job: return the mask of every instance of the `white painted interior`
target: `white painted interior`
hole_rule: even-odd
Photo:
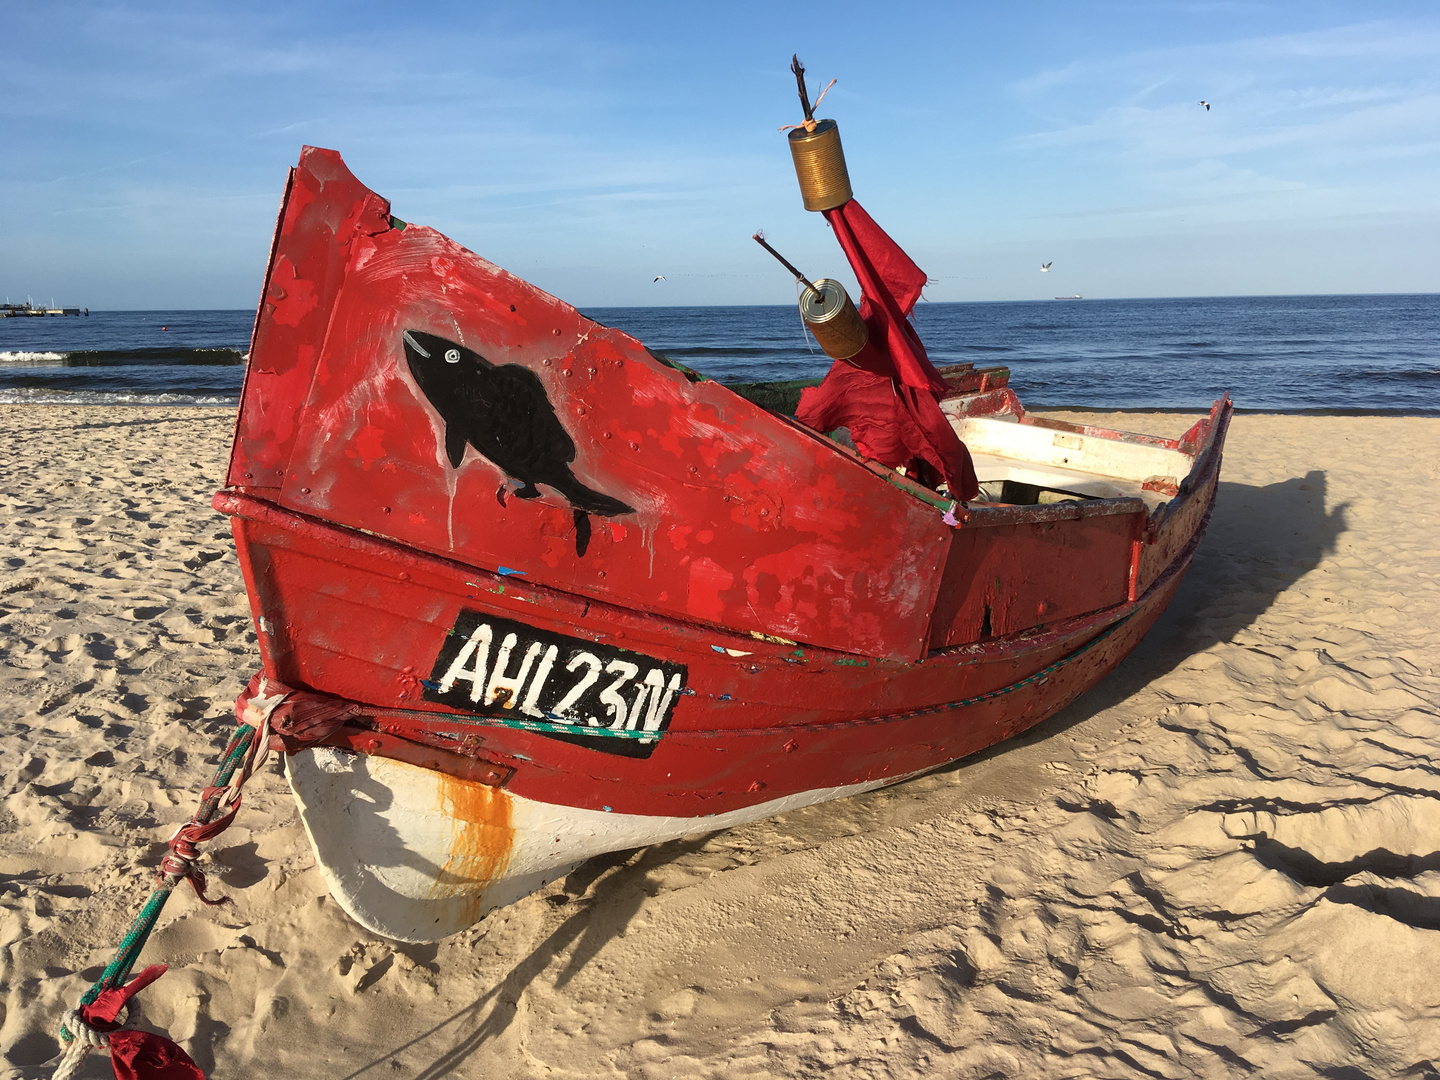
[[[1141,489],[1147,479],[1166,479],[1176,484],[1190,473],[1194,458],[1179,451],[1121,440],[1017,423],[1012,419],[958,416],[943,401],[940,406],[971,453],[981,485],[996,484],[1007,479],[1049,489],[1102,498],[1130,496],[1142,498],[1151,506],[1168,500],[1166,495]]]

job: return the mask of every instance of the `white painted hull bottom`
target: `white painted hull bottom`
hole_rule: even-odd
[[[591,857],[739,825],[801,807],[871,790],[906,778],[902,777],[802,792],[727,813],[700,818],[635,815],[582,809],[541,802],[397,761],[329,748],[313,748],[286,756],[286,770],[308,836],[332,896],[357,923],[382,936],[408,942],[432,942],[465,929],[493,910],[511,903],[558,878]]]

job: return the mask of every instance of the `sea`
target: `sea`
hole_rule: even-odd
[[[962,362],[1010,368],[1012,386],[1028,408],[1197,410],[1228,390],[1241,412],[1440,415],[1440,294],[1149,299],[1064,299],[1018,302],[926,303],[915,308],[914,323],[936,365]],[[195,405],[233,408],[239,401],[254,310],[181,311],[91,311],[88,316],[0,319],[0,403]],[[584,312],[604,324],[628,332],[654,349],[716,380],[739,383],[823,376],[831,362],[807,335],[794,306],[592,308]]]

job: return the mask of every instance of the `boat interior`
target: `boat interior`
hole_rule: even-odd
[[[984,502],[1014,505],[1032,505],[1065,501],[1129,497],[1141,499],[1152,509],[1175,495],[1194,459],[1181,451],[1127,439],[1123,433],[1090,433],[1069,424],[1058,428],[1010,413],[989,416],[951,416],[951,423],[971,453]]]
[[[1152,510],[1173,498],[1194,464],[1194,455],[1183,450],[1184,440],[1170,440],[1028,416],[1008,385],[1009,369],[1002,367],[976,368],[971,364],[958,364],[938,369],[953,390],[940,401],[941,408],[970,452],[982,491],[977,502],[993,505],[1034,505],[1113,498],[1139,498]],[[819,379],[764,383],[727,384],[731,389],[764,408],[794,417],[802,390],[819,384]],[[854,447],[844,429],[827,434],[843,446]]]

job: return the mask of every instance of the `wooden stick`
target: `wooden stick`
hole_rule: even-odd
[[[813,121],[813,108],[809,100],[808,92],[804,79],[805,67],[798,59],[798,54],[792,54],[792,62],[791,69],[796,77],[799,95],[806,121]]]
[[[819,305],[824,306],[824,296],[804,275],[768,243],[759,232],[751,237],[764,248],[792,273],[796,279],[814,294]]]

